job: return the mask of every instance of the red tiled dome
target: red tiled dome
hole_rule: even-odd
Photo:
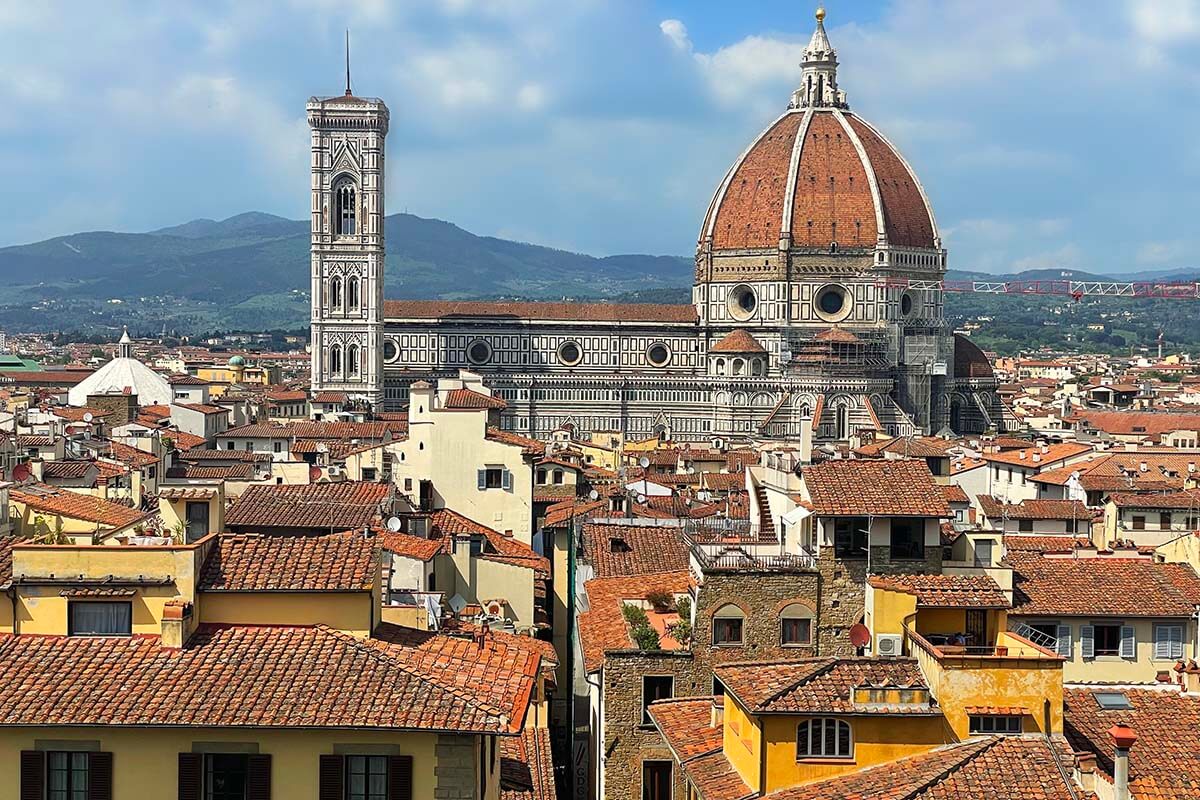
[[[835,242],[842,249],[873,248],[878,244],[924,248],[938,247],[935,223],[923,192],[914,174],[890,143],[872,126],[844,109],[791,109],[763,132],[726,176],[713,198],[700,235],[702,245],[710,236],[713,250],[777,248],[782,237],[790,233],[792,247],[826,249]]]

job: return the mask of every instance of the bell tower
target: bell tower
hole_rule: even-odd
[[[351,91],[347,48],[346,92],[342,95],[308,100],[307,116],[311,131],[311,383],[313,391],[340,391],[375,410],[383,407],[383,290],[385,251],[384,218],[385,140],[389,124],[389,110],[381,99],[357,97]]]

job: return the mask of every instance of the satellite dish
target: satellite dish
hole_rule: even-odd
[[[84,422],[89,423],[93,421],[94,417],[91,412],[85,412],[82,418]]]
[[[857,623],[850,628],[849,633],[850,640],[853,646],[857,648],[865,647],[870,641],[871,637],[869,629],[863,623]]]
[[[645,469],[650,465],[650,461],[648,457],[644,456],[639,458],[639,466]]]
[[[588,495],[589,500],[596,501],[600,496],[598,490],[592,489]]]
[[[394,533],[402,531],[403,523],[397,516],[392,516],[386,520],[386,526],[388,530]]]
[[[645,504],[647,500],[646,495],[639,493],[636,499],[639,504]]]

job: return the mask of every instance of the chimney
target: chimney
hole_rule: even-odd
[[[714,695],[711,702],[710,727],[715,728],[719,728],[723,726],[723,695]]]
[[[1096,784],[1096,754],[1090,753],[1076,753],[1075,758],[1075,772],[1076,782],[1084,792],[1094,792]]]
[[[176,599],[167,602],[164,606],[161,624],[161,646],[165,649],[178,650],[183,648],[195,627],[195,621],[192,604],[183,600]]]
[[[1025,460],[1026,456],[1026,451],[1023,449],[1019,451],[1018,456],[1019,460]]]
[[[1109,729],[1108,733],[1114,741],[1115,749],[1113,764],[1113,794],[1114,800],[1131,800],[1129,788],[1129,751],[1137,740],[1137,735],[1131,727],[1122,723],[1118,723]]]
[[[1139,471],[1143,473],[1148,472],[1148,464],[1145,460],[1141,460],[1139,466]]]
[[[799,457],[802,464],[811,464],[812,458],[813,440],[812,421],[810,417],[801,417],[800,434],[800,450]]]

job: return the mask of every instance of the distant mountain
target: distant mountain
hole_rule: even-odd
[[[0,250],[0,283],[6,285],[8,296],[20,288],[23,299],[120,298],[167,296],[207,302],[236,303],[264,294],[308,289],[309,223],[251,211],[220,221],[202,219],[146,233],[86,232]],[[511,296],[552,299],[567,296],[609,296],[632,291],[689,285],[693,266],[687,257],[622,255],[600,258],[534,245],[475,235],[447,222],[400,213],[386,218],[388,250],[386,270],[388,296],[448,298]]]

